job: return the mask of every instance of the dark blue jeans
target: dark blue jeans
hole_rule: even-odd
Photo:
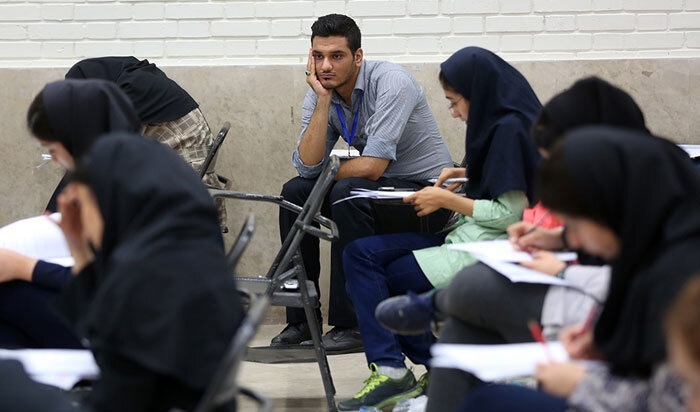
[[[5,348],[72,348],[79,349],[83,348],[76,334],[70,326],[65,323],[53,305],[61,291],[42,287],[25,281],[13,281],[0,284],[0,347]]]
[[[567,411],[567,404],[565,399],[559,398],[540,391],[535,390],[525,387],[513,385],[484,385],[471,392],[457,410],[457,412],[561,412]]]
[[[356,241],[346,247],[343,257],[347,291],[354,305],[365,348],[365,352],[368,363],[398,367],[404,367],[404,353],[413,363],[426,365],[430,357],[429,349],[436,339],[430,332],[417,336],[397,336],[383,328],[376,320],[374,315],[377,305],[382,301],[392,296],[405,294],[408,290],[419,293],[433,289],[432,285],[424,275],[412,253],[413,250],[441,245],[444,241],[444,235],[417,233],[397,234],[367,237]]]

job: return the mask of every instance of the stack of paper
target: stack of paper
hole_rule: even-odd
[[[336,204],[348,200],[356,198],[385,199],[401,199],[414,193],[416,191],[407,189],[401,190],[402,189],[394,190],[373,190],[361,188],[357,188],[350,191],[351,196],[341,199],[340,199],[333,203]]]

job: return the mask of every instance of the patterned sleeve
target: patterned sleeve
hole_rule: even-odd
[[[675,411],[684,410],[683,393],[683,385],[675,374],[665,365],[656,369],[650,379],[622,377],[612,375],[607,368],[597,368],[588,372],[585,377],[576,387],[568,400],[570,411],[585,412],[629,411],[652,412]]]
[[[292,154],[292,163],[299,175],[304,178],[316,178],[320,174],[331,151],[338,139],[338,134],[330,124],[328,126],[326,140],[326,154],[323,161],[313,165],[308,165],[304,164],[300,157],[298,150],[301,139],[306,131],[316,106],[317,97],[313,90],[309,90],[305,97],[302,109],[302,129],[296,143],[296,147]]]

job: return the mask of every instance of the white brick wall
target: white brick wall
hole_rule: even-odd
[[[511,60],[527,60],[656,57],[700,57],[700,0],[330,0],[194,0],[172,1],[138,0],[3,0],[0,4],[0,66],[68,66],[82,58],[104,55],[129,54],[156,60],[161,64],[275,64],[304,63],[309,44],[310,26],[318,16],[334,12],[348,14],[355,18],[363,32],[363,46],[366,57],[406,62],[439,62],[461,47],[475,45],[489,48]]]

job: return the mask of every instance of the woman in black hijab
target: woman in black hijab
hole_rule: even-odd
[[[418,215],[423,216],[443,208],[459,213],[459,221],[446,236],[421,233],[374,236],[357,240],[345,248],[343,260],[347,289],[355,308],[368,362],[372,373],[365,386],[355,397],[339,404],[339,410],[356,410],[363,406],[384,406],[398,395],[415,396],[424,390],[424,385],[415,383],[412,373],[405,368],[404,353],[416,364],[428,364],[429,346],[436,340],[429,331],[419,336],[398,337],[380,326],[374,317],[374,310],[381,300],[409,291],[422,292],[446,285],[461,268],[476,261],[470,254],[448,249],[447,244],[506,237],[506,227],[519,220],[523,210],[532,201],[532,179],[539,156],[529,134],[529,129],[541,105],[527,81],[517,70],[491,52],[477,47],[468,47],[457,52],[441,65],[440,81],[453,116],[468,124],[465,142],[467,168],[445,168],[434,186],[425,188],[405,198],[404,202],[413,204]],[[445,180],[456,177],[468,177],[466,197],[453,192],[460,184],[443,187]]]
[[[681,410],[682,391],[665,366],[666,356],[662,319],[667,309],[683,285],[700,271],[700,214],[700,176],[685,152],[668,140],[626,130],[606,127],[587,127],[567,134],[566,138],[552,150],[551,158],[544,162],[537,179],[542,202],[560,215],[566,223],[568,242],[606,260],[612,267],[609,295],[593,331],[573,327],[563,332],[561,339],[573,359],[602,359],[609,368],[588,371],[576,363],[559,363],[540,365],[537,374],[541,387],[547,394],[500,387],[483,387],[475,392],[464,410],[528,410],[527,405],[540,411],[573,409],[602,411],[637,410]],[[495,407],[493,392],[498,392],[499,406]],[[540,408],[538,402],[552,402],[548,408]]]
[[[139,411],[169,410],[174,407],[190,411],[212,377],[242,317],[243,312],[232,275],[226,266],[222,240],[219,233],[215,208],[208,193],[188,167],[177,155],[155,142],[123,134],[100,140],[81,169],[76,172],[76,187],[58,203],[65,216],[61,223],[78,266],[83,266],[61,297],[61,306],[73,325],[87,339],[101,369],[101,377],[93,391],[93,409],[100,411],[118,410]],[[78,257],[87,255],[96,249],[94,262],[84,262]],[[82,212],[82,224],[72,219]],[[79,238],[80,228],[85,228],[86,238]],[[95,224],[84,220],[93,215]]]
[[[85,154],[96,140],[105,133],[118,131],[133,132],[139,128],[138,119],[131,103],[121,90],[112,83],[101,80],[64,80],[47,84],[30,105],[27,116],[29,130],[50,153],[55,161],[68,170],[73,170],[75,159]],[[3,283],[0,283],[0,347],[39,347],[80,348],[80,343],[72,331],[57,319],[51,304],[60,290],[70,278],[70,268],[40,260],[4,249],[0,254],[0,267]]]
[[[79,61],[65,75],[66,79],[101,79],[115,83],[123,90],[132,102],[140,120],[143,134],[171,147],[198,172],[213,142],[211,130],[196,101],[181,87],[154,64],[146,60],[139,60],[132,56],[116,56],[92,58]],[[208,185],[220,188],[224,187],[218,176],[213,170],[206,174],[203,180]],[[216,199],[222,231],[226,231],[226,211],[223,199]]]
[[[511,239],[525,249],[538,250],[532,261],[522,263],[535,270],[564,278],[579,289],[511,282],[483,263],[477,263],[461,270],[447,288],[429,292],[418,296],[398,296],[387,300],[378,307],[376,315],[382,325],[399,334],[415,334],[430,328],[430,323],[437,317],[447,320],[441,330],[439,343],[474,344],[495,344],[527,342],[533,339],[527,325],[528,320],[541,320],[545,337],[554,339],[561,327],[583,321],[593,305],[604,300],[609,279],[609,268],[602,268],[600,259],[589,257],[584,264],[579,253],[579,264],[569,266],[556,258],[554,254],[541,251],[563,249],[561,226],[552,229],[534,228],[532,221],[515,223],[508,228]],[[586,124],[620,125],[643,132],[647,131],[641,110],[626,92],[597,77],[589,77],[578,81],[545,104],[532,129],[532,136],[542,154],[546,157],[552,145],[563,137],[563,133]],[[470,390],[483,383],[472,375],[457,369],[439,368],[432,371],[427,411],[454,410]],[[601,111],[601,103],[607,108]]]
[[[101,412],[116,411],[146,411],[193,410],[213,376],[243,316],[242,306],[231,274],[226,263],[214,205],[198,178],[176,154],[156,142],[121,133],[100,140],[79,164],[72,182],[59,197],[59,208],[63,217],[60,224],[75,260],[75,276],[60,297],[59,308],[89,346],[100,369],[100,378],[94,385],[84,409]]]

